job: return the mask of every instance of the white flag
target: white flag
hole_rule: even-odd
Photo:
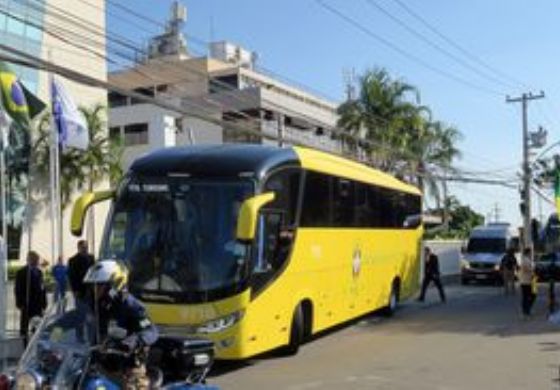
[[[85,119],[70,96],[65,90],[62,84],[53,78],[52,85],[52,99],[53,113],[56,125],[58,129],[59,141],[63,148],[72,147],[84,150],[88,148],[89,140],[89,135]]]
[[[8,147],[9,147],[9,134],[10,128],[12,121],[10,117],[6,114],[1,105],[0,106],[0,149],[4,149]]]

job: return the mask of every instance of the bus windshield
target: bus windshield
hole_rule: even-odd
[[[147,301],[198,302],[234,293],[242,289],[248,278],[249,269],[245,247],[236,241],[235,232],[240,204],[254,192],[251,181],[229,180],[194,180],[184,177],[170,177],[162,180],[133,178],[124,184],[115,203],[102,245],[101,256],[105,259],[118,259],[124,261],[131,269],[129,285],[131,291]]]

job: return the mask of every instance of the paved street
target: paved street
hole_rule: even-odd
[[[486,286],[449,286],[448,290],[449,300],[445,306],[437,302],[435,290],[430,290],[427,303],[422,304],[411,302],[404,305],[395,318],[386,319],[373,315],[323,336],[304,346],[297,357],[267,357],[242,364],[218,364],[211,382],[228,389],[285,389],[289,390],[320,389],[559,389],[557,379],[560,362],[560,327],[546,321],[545,308],[545,290],[542,291],[535,306],[534,317],[527,321],[520,319],[518,297],[504,297],[497,288]]]

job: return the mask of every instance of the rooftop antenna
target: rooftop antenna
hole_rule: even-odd
[[[149,57],[153,58],[161,56],[180,54],[187,55],[187,48],[186,41],[182,33],[183,26],[187,19],[187,8],[178,1],[174,1],[171,7],[171,14],[166,26],[164,34],[151,38],[149,46]]]

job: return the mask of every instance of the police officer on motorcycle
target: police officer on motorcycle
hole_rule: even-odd
[[[90,301],[93,306],[93,311],[97,317],[98,329],[98,343],[107,339],[110,323],[115,322],[118,327],[126,330],[126,337],[119,341],[119,347],[131,355],[123,376],[123,389],[148,389],[150,384],[146,368],[146,364],[149,348],[158,338],[158,331],[149,318],[144,307],[127,289],[128,275],[128,270],[122,263],[112,260],[102,260],[91,266],[84,277],[84,283],[95,287],[89,292],[93,295]]]

